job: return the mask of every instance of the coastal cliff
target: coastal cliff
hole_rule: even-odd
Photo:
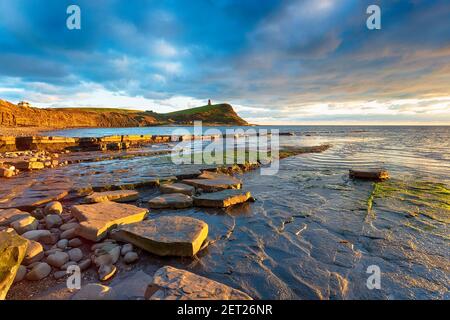
[[[231,105],[225,104],[210,105],[163,114],[158,113],[151,111],[143,111],[122,109],[104,108],[60,108],[56,109],[44,108],[36,108],[28,106],[19,106],[4,100],[0,100],[0,126],[7,127],[42,127],[63,129],[63,128],[86,127],[139,127],[163,125],[188,125],[197,120],[202,120],[204,125],[249,125],[233,109]]]

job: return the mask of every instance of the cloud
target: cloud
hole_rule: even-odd
[[[243,116],[255,121],[278,119],[285,121],[327,121],[347,119],[351,121],[379,121],[384,118],[411,122],[410,116],[425,121],[448,120],[450,111],[449,93],[450,81],[450,4],[446,0],[378,1],[382,9],[382,31],[368,31],[365,25],[366,8],[370,1],[350,0],[333,0],[242,1],[222,0],[178,2],[137,1],[132,3],[110,0],[93,1],[77,0],[82,10],[82,30],[71,32],[65,26],[67,1],[48,1],[44,7],[38,0],[17,0],[13,2],[0,1],[0,65],[1,97],[15,101],[25,99],[40,105],[59,105],[86,104],[100,106],[122,103],[146,109],[148,103],[155,109],[183,108],[182,104],[203,103],[208,99],[231,102]]]

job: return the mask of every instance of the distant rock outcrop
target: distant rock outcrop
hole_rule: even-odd
[[[36,108],[23,104],[19,106],[4,100],[0,100],[0,126],[9,127],[32,127],[63,128],[86,127],[139,127],[169,124],[191,124],[197,120],[202,120],[204,125],[249,125],[246,121],[239,117],[233,109],[231,105],[227,104],[209,105],[165,114],[161,114],[150,111],[142,111],[121,109],[103,108],[62,108],[54,109]]]

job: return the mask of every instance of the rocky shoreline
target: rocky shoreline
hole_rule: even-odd
[[[22,150],[30,146],[35,150],[10,151],[0,154],[3,181],[10,181],[9,186],[0,191],[0,233],[7,245],[1,248],[0,254],[4,260],[6,250],[14,248],[21,252],[16,261],[8,261],[11,273],[0,277],[4,296],[8,290],[8,283],[13,282],[11,292],[15,299],[25,298],[30,289],[26,289],[24,293],[15,292],[15,287],[25,282],[55,282],[60,283],[70,275],[67,271],[76,266],[89,278],[96,281],[69,295],[72,299],[108,299],[114,296],[107,284],[120,269],[138,262],[142,255],[194,257],[215,241],[208,237],[208,224],[203,221],[184,216],[150,216],[148,210],[165,210],[174,211],[191,207],[223,209],[255,200],[243,187],[242,182],[235,174],[258,168],[260,163],[248,163],[240,165],[216,166],[201,165],[196,167],[185,166],[174,171],[168,168],[169,176],[160,171],[158,176],[151,178],[119,179],[119,185],[105,179],[106,183],[82,185],[71,179],[66,167],[72,164],[91,163],[149,157],[156,159],[170,152],[171,136],[113,136],[111,137],[75,139],[71,138],[31,137],[13,139]],[[177,278],[179,288],[173,292],[174,285],[165,284],[163,280],[148,282],[142,297],[148,299],[197,298],[212,299],[251,299],[243,292],[189,272],[170,267],[164,267],[155,272],[171,283]],[[328,148],[288,150],[279,157],[285,157],[306,152],[322,152]],[[221,136],[183,136],[176,140],[215,139]],[[43,184],[35,179],[35,172],[46,169],[41,175]],[[157,190],[154,196],[146,197],[147,190]],[[55,180],[55,169],[63,180]],[[86,174],[93,174],[88,168]]]

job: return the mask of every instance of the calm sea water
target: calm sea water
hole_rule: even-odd
[[[450,127],[371,127],[285,126],[276,128],[283,132],[295,132],[297,136],[281,136],[281,145],[316,145],[329,142],[333,147],[323,153],[301,155],[281,160],[279,174],[263,177],[258,170],[242,174],[244,185],[258,201],[224,211],[220,210],[189,209],[173,211],[151,211],[153,215],[187,215],[205,220],[210,226],[210,238],[216,241],[193,260],[143,258],[140,268],[150,274],[160,266],[169,264],[204,275],[243,290],[256,298],[287,299],[438,299],[449,299],[450,277],[450,232],[448,224],[450,220]],[[148,176],[165,171],[169,174],[177,169],[173,164],[160,162],[153,158],[130,159],[69,166],[61,176],[69,174],[72,180],[92,177],[86,173],[95,169],[96,175],[91,179],[113,179],[124,170],[130,170],[129,177]],[[173,127],[116,129],[80,129],[51,133],[57,135],[80,136],[98,136],[114,134],[170,134]],[[389,182],[381,184],[381,193],[372,182],[350,180],[347,169],[381,167],[390,171],[392,178]],[[367,286],[370,266],[379,268],[381,275],[381,288],[370,290]],[[271,129],[276,127],[255,127]],[[125,274],[115,280],[121,280]]]

